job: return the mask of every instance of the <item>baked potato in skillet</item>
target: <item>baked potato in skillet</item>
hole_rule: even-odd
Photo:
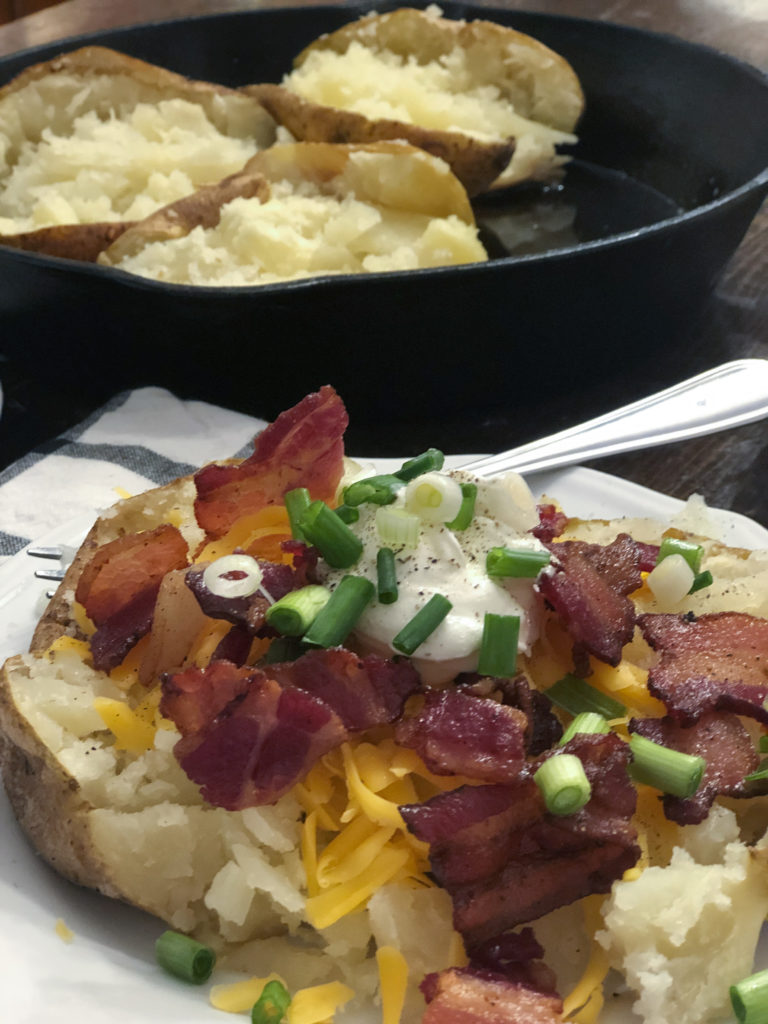
[[[28,250],[91,261],[124,227],[207,183],[215,182],[240,169],[251,155],[274,140],[274,122],[257,101],[224,86],[189,79],[165,69],[103,47],[89,46],[26,69],[0,91],[0,243]]]
[[[470,195],[527,180],[549,180],[564,162],[556,147],[577,141],[573,133],[585,103],[576,73],[564,59],[533,38],[488,21],[463,22],[442,18],[432,8],[425,11],[406,8],[382,15],[371,14],[317,40],[299,54],[282,84],[246,87],[296,138],[313,141],[354,142],[401,138],[426,149],[448,161]]]
[[[177,283],[243,285],[267,283],[326,274],[375,272],[485,261],[467,194],[446,163],[423,150],[398,141],[381,141],[364,145],[336,145],[328,143],[277,144],[255,155],[238,174],[177,201],[127,230],[99,256],[99,263],[157,279]]]

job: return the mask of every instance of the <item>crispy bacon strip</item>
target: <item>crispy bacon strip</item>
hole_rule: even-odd
[[[539,520],[538,524],[530,532],[542,542],[548,543],[563,533],[568,522],[568,517],[553,504],[538,504],[537,509]]]
[[[314,498],[327,500],[333,497],[342,473],[343,451],[343,435],[349,420],[341,399],[332,387],[324,386],[318,392],[308,395],[294,407],[280,414],[254,441],[254,453],[238,465],[207,465],[195,475],[197,494],[195,512],[198,523],[212,537],[222,536],[240,517],[258,512],[263,507],[281,501],[285,492],[299,486],[306,487]]]
[[[627,775],[628,747],[616,735],[579,736],[561,748],[580,757],[592,787],[591,800],[577,814],[559,818],[548,813],[533,776],[542,760],[557,753],[552,751],[525,766],[513,784],[466,787],[439,795],[422,804],[401,806],[401,813],[413,835],[430,844],[430,860],[434,876],[453,898],[454,924],[471,946],[591,893],[608,891],[613,881],[634,864],[639,855],[634,828],[630,824],[637,797]]]
[[[649,671],[648,690],[665,703],[671,717],[683,725],[690,725],[709,710],[721,710],[747,716],[768,725],[768,708],[764,705],[768,694],[768,620],[737,612],[723,612],[695,618],[690,615],[646,614],[639,617],[638,623],[646,640],[661,656],[659,662]]]
[[[167,523],[153,530],[121,537],[98,548],[80,576],[76,590],[76,600],[83,605],[89,617],[98,627],[126,606],[141,592],[153,586],[156,592],[166,573],[187,566],[188,547],[179,530]]]
[[[175,722],[183,736],[174,750],[179,763],[210,803],[232,810],[274,802],[302,778],[319,757],[348,739],[349,732],[383,724],[398,717],[408,696],[420,685],[419,677],[408,661],[391,662],[373,655],[363,658],[340,648],[311,652],[290,663],[270,666],[267,670],[237,666],[229,661],[214,661],[205,668],[190,667],[163,680],[162,713]]]
[[[437,774],[459,774],[486,782],[507,782],[516,778],[525,760],[525,734],[528,723],[525,714],[516,708],[507,707],[493,700],[467,694],[457,690],[429,691],[422,710],[415,717],[402,719],[396,726],[395,739],[401,745],[415,749],[430,769]]]
[[[620,662],[623,646],[632,638],[635,621],[634,607],[626,596],[642,584],[641,565],[644,561],[644,545],[639,545],[626,534],[621,534],[607,546],[577,541],[567,541],[548,545],[553,557],[551,567],[542,573],[537,584],[538,591],[555,609],[575,642],[577,652],[585,651],[614,666]]]
[[[373,654],[361,657],[343,648],[310,651],[293,662],[269,666],[269,674],[283,686],[299,687],[328,703],[337,713],[348,730],[359,731],[394,721],[401,715],[406,700],[421,688],[421,680],[411,662],[405,659],[386,659]]]
[[[340,719],[327,704],[298,689],[282,689],[278,683],[256,670],[248,680],[248,689],[244,696],[225,709],[202,735],[194,734],[180,739],[173,751],[188,777],[200,785],[203,797],[211,804],[231,810],[273,803],[293,786],[318,759],[345,740],[347,733]]]
[[[503,705],[518,709],[526,716],[525,749],[527,756],[537,756],[555,745],[561,738],[563,731],[562,725],[552,710],[552,703],[546,695],[532,688],[524,675],[520,675],[512,679],[506,679],[483,677],[475,673],[464,673],[457,677],[456,682],[463,692],[483,697],[491,696],[500,698]]]
[[[131,649],[152,627],[155,606],[160,584],[150,586],[138,592],[131,600],[102,623],[96,630],[89,640],[94,667],[99,670],[109,672],[122,662]]]
[[[563,1001],[553,992],[539,991],[523,983],[512,981],[500,973],[471,968],[452,968],[427,976],[420,986],[428,1005],[422,1019],[422,1024],[561,1024]]]
[[[669,717],[661,719],[632,719],[629,724],[629,729],[655,742],[684,753],[703,757],[707,764],[701,784],[694,796],[685,799],[665,794],[663,801],[664,811],[667,818],[680,824],[697,824],[705,819],[713,802],[718,795],[737,797],[753,795],[753,791],[744,782],[744,777],[758,768],[759,758],[749,735],[738,717],[728,713],[708,712],[690,727],[681,726]]]

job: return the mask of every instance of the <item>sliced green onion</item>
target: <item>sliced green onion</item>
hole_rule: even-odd
[[[358,521],[360,514],[358,509],[345,504],[342,504],[334,509],[334,513],[346,524],[350,524]]]
[[[705,759],[699,756],[686,754],[656,743],[638,734],[633,734],[630,738],[630,747],[633,757],[629,770],[633,780],[655,787],[665,793],[684,798],[692,796],[699,787],[706,765]]]
[[[383,604],[392,604],[398,599],[398,587],[394,551],[387,547],[381,547],[377,553],[377,594],[379,602]]]
[[[768,759],[763,759],[758,768],[753,772],[745,776],[743,782],[756,782],[768,779]]]
[[[419,517],[401,509],[384,506],[376,510],[375,522],[378,536],[383,545],[391,546],[395,548],[414,548],[418,545],[421,527],[421,521]]]
[[[163,933],[156,941],[155,948],[157,962],[166,970],[177,977],[195,984],[202,984],[210,978],[216,959],[215,954],[213,950],[190,937],[181,933],[169,930]]]
[[[311,502],[310,492],[305,488],[295,488],[285,493],[284,497],[284,501],[288,516],[291,529],[292,537],[297,540],[303,541],[305,538],[299,526],[299,520],[309,507]]]
[[[222,556],[206,566],[202,578],[203,585],[214,595],[227,598],[247,597],[259,590],[262,582],[263,572],[257,560],[249,555],[241,553]]]
[[[305,633],[319,612],[329,600],[331,593],[327,588],[317,585],[308,585],[297,590],[290,592],[270,606],[265,615],[268,624],[284,636],[299,636]]]
[[[709,570],[705,570],[695,575],[693,583],[688,593],[692,593],[710,586],[713,584],[713,575]]]
[[[446,523],[453,520],[458,515],[463,499],[461,488],[458,482],[444,473],[430,472],[421,475],[408,483],[405,496],[405,506],[407,511],[429,522]]]
[[[276,637],[271,642],[269,647],[259,663],[261,666],[294,661],[307,651],[307,646],[294,637]]]
[[[309,507],[300,518],[298,525],[308,542],[317,547],[328,564],[335,568],[348,568],[358,561],[363,551],[363,543],[338,516],[322,500],[312,501]]]
[[[478,667],[478,672],[482,675],[500,678],[510,677],[514,674],[516,667],[520,620],[519,616],[485,613]]]
[[[344,575],[327,601],[318,614],[303,637],[306,643],[326,648],[341,645],[352,630],[375,593],[374,583],[361,576]]]
[[[610,730],[607,720],[603,715],[596,712],[582,712],[575,717],[564,732],[559,745],[564,745],[579,734],[607,734]]]
[[[768,752],[768,734],[760,736],[758,743],[758,750],[764,753]]]
[[[679,604],[690,591],[695,579],[695,574],[682,554],[678,553],[672,553],[658,563],[648,575],[646,581],[649,588],[660,603],[666,606]]]
[[[768,1017],[768,970],[763,970],[748,977],[730,987],[730,998],[734,1013],[741,1024],[764,1024]]]
[[[465,530],[470,524],[474,516],[477,493],[478,489],[476,484],[472,483],[460,483],[460,487],[462,494],[462,502],[459,511],[454,519],[446,523],[446,526],[452,530],[459,531]]]
[[[572,754],[558,754],[549,758],[542,764],[534,775],[534,780],[542,793],[548,812],[557,815],[570,815],[581,809],[590,800],[591,788],[582,763],[578,757]]]
[[[656,565],[672,554],[681,554],[695,574],[699,572],[704,551],[704,547],[696,543],[674,538],[664,538],[661,543]]]
[[[494,547],[486,554],[486,573],[493,578],[535,578],[544,567],[549,564],[551,557],[549,552],[529,549],[512,549],[504,547]]]
[[[429,448],[427,451],[405,462],[394,474],[402,481],[407,482],[422,474],[430,471],[443,469],[444,461],[444,454],[436,448]]]
[[[290,994],[283,984],[275,979],[266,984],[259,998],[252,1008],[251,1018],[252,1024],[279,1024],[284,1018],[291,1000]]]
[[[441,594],[434,594],[429,600],[398,633],[392,641],[392,646],[403,654],[410,655],[430,636],[448,614],[452,607],[451,602]]]
[[[378,505],[387,505],[394,501],[397,493],[405,484],[401,479],[394,475],[384,475],[373,476],[356,481],[345,488],[343,494],[344,502],[348,505],[354,507],[364,503],[372,503]]]
[[[583,712],[595,712],[610,720],[624,716],[626,712],[626,707],[616,700],[604,694],[580,677],[568,674],[544,691],[552,702],[575,716]]]

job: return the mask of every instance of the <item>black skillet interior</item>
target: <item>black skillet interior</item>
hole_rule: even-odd
[[[447,17],[487,17],[535,36],[568,58],[581,78],[588,101],[571,167],[562,190],[522,189],[474,204],[493,259],[489,264],[414,273],[331,279],[257,289],[197,289],[156,285],[100,268],[0,249],[0,314],[12,358],[48,366],[58,384],[99,394],[145,383],[161,383],[183,393],[270,415],[326,380],[336,384],[361,425],[388,416],[415,421],[437,417],[447,408],[472,413],[514,401],[526,417],[532,411],[530,389],[519,384],[533,374],[550,390],[595,382],[595,367],[621,366],[623,373],[689,334],[724,264],[735,249],[768,187],[768,140],[758,127],[768,122],[768,85],[764,76],[728,57],[675,39],[601,22],[445,2]],[[371,8],[367,3],[338,7],[259,10],[138,26],[53,45],[0,61],[0,82],[27,66],[88,41],[107,45],[188,75],[232,85],[280,79],[304,45]],[[509,219],[553,217],[559,250],[542,254],[533,246],[505,250]],[[400,6],[378,2],[378,11]]]

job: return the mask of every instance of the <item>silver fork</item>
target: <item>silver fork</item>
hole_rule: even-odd
[[[527,473],[569,465],[586,460],[693,438],[757,421],[768,416],[768,359],[744,359],[727,363],[606,414],[531,443],[494,455],[475,460],[461,467],[481,477],[490,477],[510,470]],[[60,561],[74,552],[63,546],[29,546],[26,552],[33,557]],[[35,577],[59,582],[65,575],[66,567],[35,569]]]

